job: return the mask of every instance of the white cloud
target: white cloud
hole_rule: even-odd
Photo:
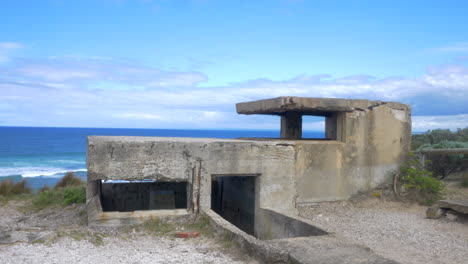
[[[10,55],[15,51],[23,47],[22,46],[20,43],[12,42],[0,42],[0,63],[6,62],[10,60]]]
[[[0,104],[2,108],[0,119],[6,125],[45,125],[66,126],[70,124],[77,126],[140,127],[169,128],[234,128],[279,129],[279,121],[278,117],[256,116],[244,116],[235,114],[235,103],[246,101],[282,96],[328,97],[399,101],[412,104],[413,110],[414,130],[423,130],[441,127],[449,128],[468,127],[468,68],[462,65],[447,65],[429,68],[425,75],[418,78],[395,77],[380,79],[369,76],[351,76],[344,78],[333,78],[328,75],[303,75],[280,81],[264,79],[250,80],[217,87],[202,87],[198,84],[208,79],[203,73],[188,71],[167,71],[142,65],[134,62],[109,58],[57,57],[42,60],[15,59],[8,66],[0,66],[0,72],[4,73],[0,78]],[[308,130],[323,129],[323,122],[306,122],[303,127]]]
[[[461,115],[441,116],[414,116],[412,119],[412,125],[413,131],[424,131],[441,128],[442,129],[448,129],[455,130],[458,128],[463,128],[468,127],[468,114],[459,114]]]
[[[455,43],[455,44],[442,47],[441,47],[436,50],[443,52],[468,52],[468,42],[461,42],[459,43]]]

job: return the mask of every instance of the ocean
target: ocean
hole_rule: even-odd
[[[194,130],[172,129],[130,129],[108,128],[61,128],[39,127],[0,127],[0,180],[8,179],[16,182],[26,178],[28,186],[35,190],[45,185],[52,186],[67,172],[73,172],[82,179],[86,181],[86,138],[90,135],[123,136],[143,136],[176,137],[219,138],[262,137],[278,138],[280,132],[271,130]],[[320,138],[324,137],[324,132],[314,131],[303,131],[304,138]]]

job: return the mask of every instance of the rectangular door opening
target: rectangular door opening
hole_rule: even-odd
[[[252,176],[215,176],[212,181],[211,204],[211,209],[228,221],[237,227],[250,235],[254,235],[255,215],[255,183],[256,177]]]

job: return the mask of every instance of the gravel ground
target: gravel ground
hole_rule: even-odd
[[[95,245],[85,240],[77,240],[70,238],[64,238],[49,245],[43,244],[19,243],[8,246],[0,246],[0,263],[71,263],[184,263],[211,263],[215,264],[228,263],[250,263],[247,261],[234,259],[219,250],[219,245],[214,244],[214,242],[203,238],[189,239],[171,239],[163,237],[138,236],[130,239],[116,238],[104,238],[104,244],[100,246]]]
[[[177,238],[170,235],[166,236],[150,235],[143,231],[112,229],[91,229],[86,226],[85,216],[82,212],[84,206],[70,206],[63,208],[49,208],[36,213],[21,211],[26,201],[11,201],[6,204],[0,204],[0,263],[92,263],[188,263],[192,264],[199,263],[245,263],[254,264],[258,263],[231,244],[201,235],[200,237],[187,239]]]
[[[300,215],[311,220],[319,227],[356,243],[367,246],[380,255],[403,263],[426,264],[434,263],[463,264],[468,263],[468,222],[466,217],[459,216],[456,220],[454,215],[437,220],[425,219],[425,211],[427,207],[412,205],[389,201],[385,201],[381,198],[367,196],[358,198],[350,201],[322,203],[311,206],[304,206],[300,208]]]

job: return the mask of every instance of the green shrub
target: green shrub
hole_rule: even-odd
[[[424,133],[416,134],[412,135],[412,149],[415,150],[422,146],[422,145],[427,144],[432,145],[437,144],[443,141],[449,141],[468,142],[468,127],[462,129],[457,129],[457,131],[453,132],[448,129],[440,129],[430,130]]]
[[[84,186],[67,186],[69,187],[48,190],[38,193],[34,198],[32,202],[32,210],[41,210],[48,207],[64,206],[69,205],[75,203],[79,204],[80,203],[86,203],[86,192]]]
[[[440,155],[442,154],[426,154],[427,159],[431,161],[427,163],[426,168],[432,172],[436,178],[440,179],[444,179],[449,175],[454,172],[461,171],[468,169],[468,155],[460,154]],[[423,145],[417,150],[442,149],[468,148],[468,142],[461,142],[449,141],[445,140],[432,145],[428,144]]]
[[[86,190],[84,186],[71,186],[64,189],[64,203],[68,205],[76,203],[76,204],[85,203],[86,201]]]
[[[62,179],[58,181],[54,187],[55,189],[59,188],[63,188],[69,186],[73,186],[82,185],[84,184],[82,180],[76,176],[73,172],[67,172]]]
[[[63,190],[52,190],[48,191],[45,191],[37,194],[34,198],[32,202],[32,205],[34,209],[39,210],[49,207],[58,206],[63,204]]]
[[[442,182],[437,179],[433,177],[432,172],[429,171],[422,168],[419,162],[414,155],[410,155],[408,162],[400,170],[400,179],[401,183],[404,188],[407,197],[418,202],[419,203],[429,205],[443,198],[445,194],[446,190],[446,186]]]

